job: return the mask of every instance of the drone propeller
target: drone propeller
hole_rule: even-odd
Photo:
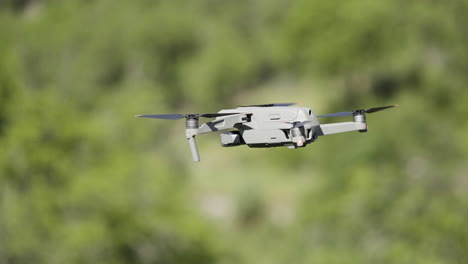
[[[348,116],[361,114],[378,112],[379,111],[390,108],[398,106],[399,105],[389,105],[391,106],[376,107],[367,109],[363,109],[355,110],[351,112],[340,112],[322,115],[317,116],[319,117],[343,117]]]
[[[177,120],[185,117],[185,115],[181,114],[161,114],[157,115],[135,115],[135,117],[155,118],[161,119],[172,120]]]
[[[251,105],[239,105],[239,107],[267,107],[284,106],[289,106],[297,104],[295,103],[270,103],[272,104],[267,104]]]
[[[204,114],[168,114],[148,115],[136,115],[135,117],[155,118],[160,119],[172,120],[176,120],[184,118],[200,118],[198,117],[212,118],[224,116],[240,114],[241,113],[208,113]]]

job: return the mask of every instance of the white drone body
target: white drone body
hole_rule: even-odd
[[[140,115],[136,117],[144,117],[175,120],[176,119],[186,118],[186,137],[189,143],[192,155],[194,161],[201,161],[195,139],[196,135],[225,130],[231,130],[220,134],[221,144],[224,147],[228,147],[244,145],[254,148],[266,148],[283,146],[293,149],[304,147],[313,142],[320,136],[353,131],[367,132],[366,113],[372,113],[395,106],[387,106],[367,109],[355,110],[351,112],[342,112],[324,115],[316,116],[312,109],[305,107],[291,107],[292,103],[274,104],[244,106],[233,109],[225,109],[213,114],[192,114]],[[352,116],[354,121],[323,124],[320,124],[318,117],[333,117]],[[199,117],[214,118],[214,120],[199,125]]]

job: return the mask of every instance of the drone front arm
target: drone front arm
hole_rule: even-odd
[[[235,127],[235,125],[248,122],[248,118],[247,114],[240,114],[238,115],[234,115],[228,116],[208,122],[203,124],[197,129],[196,134],[197,135],[207,133],[214,132],[222,130],[231,129]]]
[[[195,136],[206,133],[222,130],[234,128],[236,124],[248,122],[248,118],[247,114],[242,114],[238,115],[227,116],[210,122],[205,123],[198,127],[198,119],[187,120],[186,138],[187,138],[192,153],[192,157],[195,162],[200,161],[200,157],[196,143]]]
[[[339,123],[321,124],[318,133],[319,136],[334,134],[348,132],[353,131],[366,130],[367,126],[367,124],[366,123],[358,122],[341,122]]]

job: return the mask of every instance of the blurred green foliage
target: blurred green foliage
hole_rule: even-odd
[[[201,1],[7,0],[0,2],[0,263],[426,263],[464,263],[468,257],[468,165],[468,94],[464,90],[468,79],[468,0],[437,1],[353,0],[320,1],[314,0]],[[203,162],[192,164],[184,138],[183,124],[134,119],[133,114],[183,112],[210,112],[243,104],[300,101],[320,114],[399,102],[400,108],[368,116],[369,133],[351,133],[321,138],[307,148],[298,150],[276,149],[220,148],[216,135],[204,135],[199,141]]]

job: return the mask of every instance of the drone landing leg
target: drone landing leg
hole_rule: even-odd
[[[200,157],[197,146],[195,138],[195,136],[192,136],[188,138],[188,142],[191,150],[193,161],[198,162],[200,161]]]
[[[186,137],[188,140],[189,145],[191,150],[193,161],[198,162],[200,161],[200,157],[197,146],[195,138],[196,135],[199,127],[198,122],[198,116],[189,116],[186,120]]]

